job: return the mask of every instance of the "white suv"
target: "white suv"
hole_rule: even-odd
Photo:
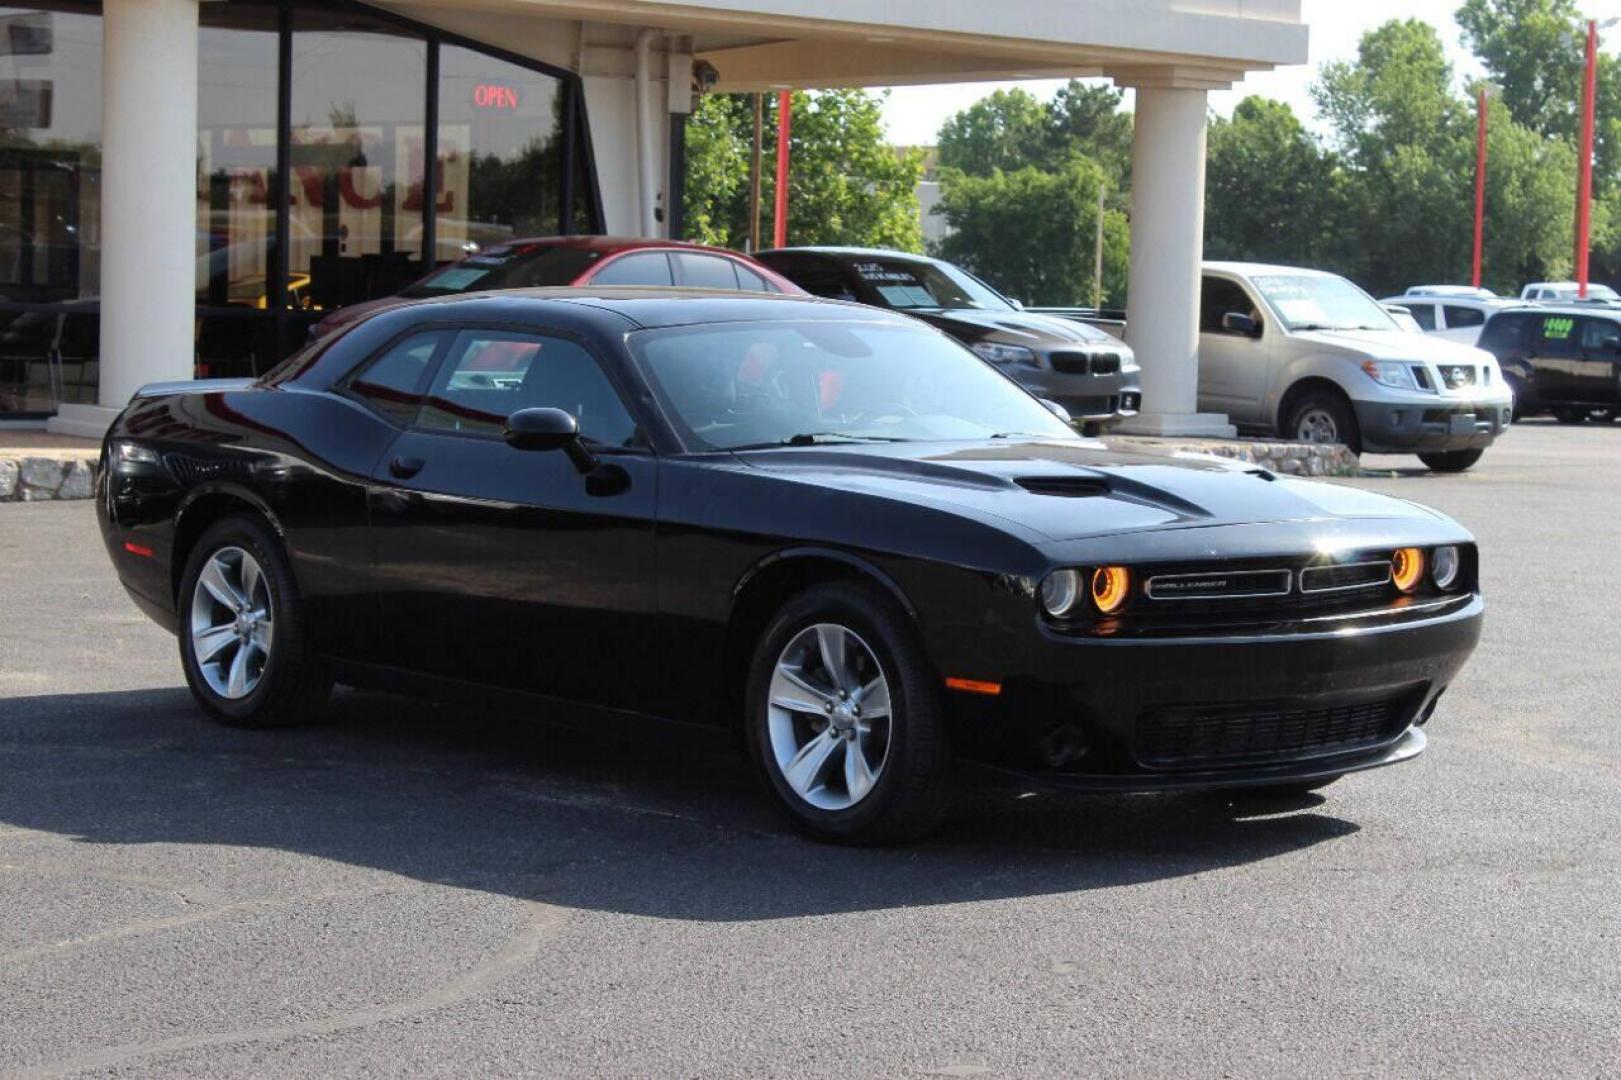
[[[1498,297],[1489,290],[1462,286],[1413,286],[1401,295],[1384,298],[1381,303],[1398,305],[1408,310],[1424,332],[1468,345],[1475,345],[1487,321],[1498,312],[1518,305],[1516,301]]]
[[[1314,270],[1232,262],[1205,263],[1202,292],[1198,403],[1200,410],[1226,413],[1238,426],[1307,441],[1344,443],[1356,452],[1416,453],[1425,464],[1438,471],[1467,470],[1512,420],[1513,397],[1493,355],[1477,348],[1403,330],[1376,301],[1343,277]]]
[[[1522,290],[1521,299],[1527,301],[1561,303],[1568,303],[1578,300],[1579,286],[1577,282],[1539,282],[1527,284]],[[1594,301],[1611,302],[1621,302],[1621,295],[1608,286],[1590,282],[1587,292],[1587,299]]]

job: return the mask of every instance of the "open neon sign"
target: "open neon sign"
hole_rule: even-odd
[[[484,109],[505,110],[518,110],[520,103],[520,96],[517,88],[503,84],[479,83],[474,88],[473,100],[476,107]]]

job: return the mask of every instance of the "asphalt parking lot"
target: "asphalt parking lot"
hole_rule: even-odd
[[[967,796],[937,840],[905,850],[842,850],[805,843],[782,828],[739,759],[589,739],[534,724],[380,696],[343,694],[325,726],[265,735],[210,727],[189,704],[171,639],[141,618],[116,585],[86,503],[0,506],[0,1075],[1046,1076],[1613,1075],[1621,1068],[1621,682],[1616,646],[1621,427],[1521,424],[1468,475],[1433,477],[1405,458],[1369,459],[1383,473],[1354,483],[1435,505],[1468,524],[1481,540],[1490,611],[1483,645],[1432,721],[1427,755],[1292,802],[1238,803],[1212,796],[1060,797]]]

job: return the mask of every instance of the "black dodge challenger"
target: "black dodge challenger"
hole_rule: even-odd
[[[901,315],[824,300],[651,291],[540,290],[429,301],[384,311],[312,346],[261,379],[154,385],[137,394],[108,435],[97,491],[102,532],[123,583],[139,607],[177,635],[186,678],[201,708],[221,722],[262,727],[302,720],[336,683],[460,698],[599,727],[653,719],[675,733],[715,727],[739,733],[777,800],[799,826],[820,838],[877,841],[919,836],[939,820],[957,764],[1019,783],[1122,792],[1198,787],[1307,788],[1420,753],[1424,724],[1477,641],[1482,617],[1475,546],[1466,530],[1437,513],[1390,498],[1200,457],[1129,455],[1080,438],[1040,401],[949,337]]]

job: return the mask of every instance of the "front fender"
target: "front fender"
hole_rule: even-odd
[[[1281,432],[1286,419],[1281,414],[1282,403],[1291,389],[1306,379],[1323,380],[1334,384],[1351,400],[1368,397],[1367,390],[1374,384],[1360,369],[1357,358],[1351,354],[1317,350],[1288,360],[1270,386],[1264,403],[1264,415],[1270,418],[1275,430]]]

